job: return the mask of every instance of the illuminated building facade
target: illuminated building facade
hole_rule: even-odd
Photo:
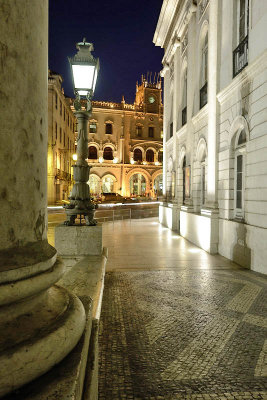
[[[163,47],[165,51],[163,60],[164,92],[164,140],[163,188],[165,200],[160,207],[160,221],[210,253],[218,253],[244,266],[260,272],[267,273],[267,249],[265,244],[267,239],[267,182],[266,178],[267,166],[267,101],[266,92],[267,70],[267,47],[265,38],[267,33],[267,3],[247,0],[231,0],[227,1],[211,0],[164,0],[153,40],[155,45]]]
[[[70,191],[73,184],[73,172],[71,166],[73,163],[72,157],[75,152],[75,136],[76,122],[71,107],[71,99],[65,97],[62,87],[62,79],[61,75],[49,71],[48,82],[48,204],[55,204],[63,200],[67,200]]]
[[[154,81],[150,74],[149,80],[142,77],[141,84],[136,86],[136,95],[134,104],[126,104],[123,96],[121,103],[116,103],[100,101],[93,101],[93,111],[89,123],[88,163],[91,167],[89,184],[91,193],[95,198],[104,193],[118,193],[124,196],[135,196],[156,197],[162,195],[162,168],[163,154],[162,139],[163,107],[161,99],[161,82],[159,78],[154,77]]]
[[[104,193],[118,193],[124,196],[158,197],[162,195],[163,129],[163,107],[161,97],[161,78],[149,74],[146,78],[142,75],[141,83],[136,85],[136,95],[134,104],[126,104],[124,99],[119,103],[96,101],[92,101],[93,109],[88,128],[88,164],[91,166],[89,184],[92,196],[98,198]],[[62,83],[61,76],[49,71],[49,90],[48,113],[49,117],[48,146],[48,204],[62,203],[62,200],[67,200],[73,183],[73,174],[71,166],[73,162],[72,157],[75,152],[75,134],[76,126],[72,100],[65,97],[61,87]]]

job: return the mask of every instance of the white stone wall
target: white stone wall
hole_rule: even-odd
[[[171,96],[172,81],[166,83],[164,97],[164,115],[167,132],[171,114],[175,122],[174,137],[170,140],[166,134],[165,158],[176,160],[173,164],[176,172],[176,200],[179,208],[183,201],[183,185],[182,158],[186,154],[186,163],[191,169],[191,192],[180,214],[180,233],[207,251],[219,253],[254,270],[267,273],[267,260],[264,241],[267,227],[267,66],[267,3],[263,0],[249,0],[248,37],[248,65],[233,79],[233,53],[239,44],[237,9],[238,0],[230,0],[226,2],[199,0],[197,7],[188,7],[187,1],[181,1],[168,19],[164,12],[172,7],[170,0],[164,0],[162,10],[154,38],[154,43],[165,48],[165,54],[163,60],[164,70],[174,62],[175,67],[173,77],[175,93]],[[244,214],[242,220],[237,220],[235,210],[235,138],[240,125],[245,127],[247,138],[244,155],[245,164],[244,177]],[[200,44],[206,29],[208,29],[208,96],[208,104],[199,110],[200,71],[201,57]],[[182,127],[181,119],[182,73],[184,64],[188,67],[187,112],[187,124]],[[202,165],[205,161],[205,190],[206,204],[202,205]],[[171,183],[171,175],[167,172],[165,176],[165,183],[168,190]],[[166,205],[165,220],[164,224],[168,226],[167,219],[170,207]],[[205,240],[198,232],[207,232]],[[169,81],[171,74],[164,74]]]

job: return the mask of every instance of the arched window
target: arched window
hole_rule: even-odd
[[[131,195],[144,196],[145,196],[146,192],[146,181],[145,177],[141,174],[137,173],[139,174],[134,174],[130,179],[130,191]]]
[[[142,153],[141,149],[138,149],[138,148],[134,150],[134,154],[133,155],[134,161],[142,161]]]
[[[236,141],[235,156],[235,188],[234,192],[235,204],[235,218],[244,218],[244,200],[245,178],[244,174],[245,170],[245,161],[246,139],[246,133],[244,129],[243,129],[238,133],[238,137]]]
[[[94,146],[89,146],[88,153],[88,159],[95,159],[99,158],[97,156],[97,148]]]
[[[106,123],[105,132],[107,134],[112,134],[112,124],[110,123]]]
[[[111,147],[105,147],[103,154],[104,161],[105,160],[113,160],[113,151]]]
[[[102,189],[103,193],[112,193],[114,192],[115,182],[115,177],[110,175],[106,176],[102,179]]]
[[[183,204],[185,204],[186,190],[185,191],[186,187],[186,157],[184,157],[183,162],[183,167],[182,165],[183,173]]]
[[[200,108],[204,107],[207,103],[208,99],[207,97],[208,77],[208,32],[206,32],[203,42],[200,57],[201,55],[201,60],[200,81]]]
[[[149,162],[154,162],[154,154],[153,150],[149,149],[146,151],[146,161]]]
[[[161,174],[157,176],[154,181],[154,190],[155,196],[161,196],[163,192],[163,175]]]
[[[89,179],[90,194],[93,196],[97,196],[100,195],[101,190],[100,189],[100,179],[97,175],[93,174],[90,174]]]
[[[158,161],[161,163],[163,163],[163,150],[160,150],[158,153]]]

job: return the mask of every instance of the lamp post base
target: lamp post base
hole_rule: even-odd
[[[94,214],[95,206],[91,203],[87,209],[73,207],[75,208],[67,208],[71,206],[72,205],[69,205],[65,207],[66,214],[67,220],[63,223],[68,226],[72,226],[75,225],[75,221],[78,216],[80,216],[80,225],[82,225],[81,221],[82,217],[85,219],[85,225],[89,226],[93,226],[97,225],[97,221],[94,218]]]

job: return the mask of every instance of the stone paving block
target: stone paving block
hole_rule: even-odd
[[[158,400],[267,400],[266,348],[267,338],[267,314],[262,311],[266,309],[267,289],[267,278],[240,270],[191,270],[182,269],[163,271],[108,272],[106,276],[102,311],[100,335],[100,363],[99,400],[141,399]]]

